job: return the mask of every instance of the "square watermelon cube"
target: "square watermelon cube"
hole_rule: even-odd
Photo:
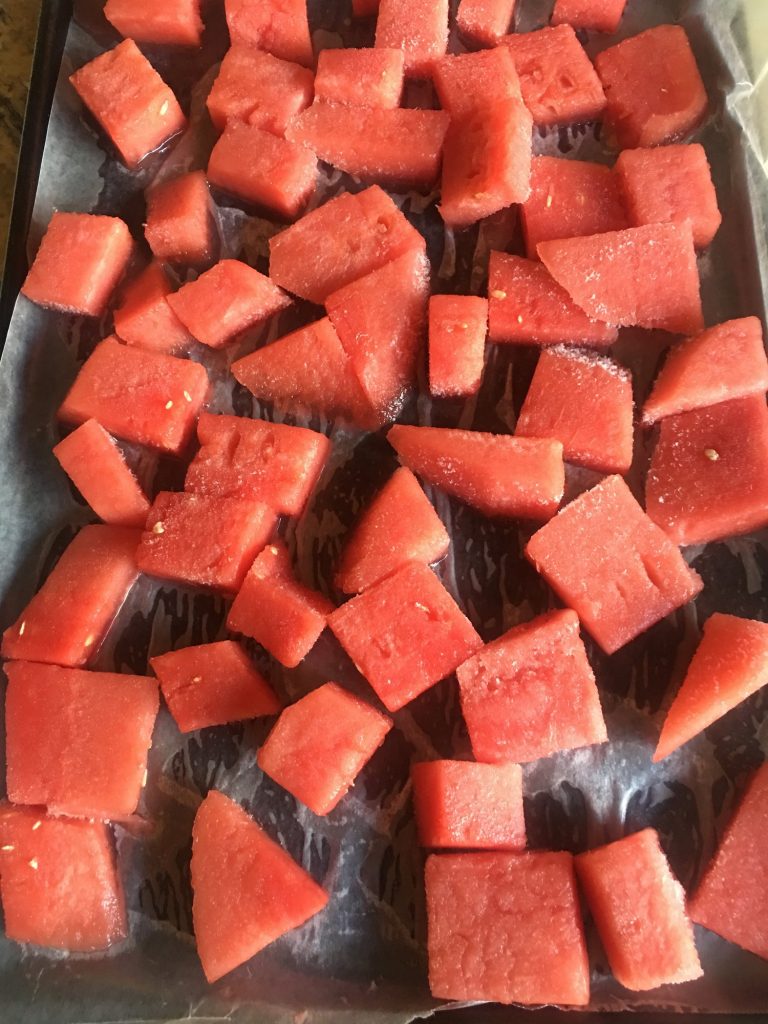
[[[494,101],[504,102],[515,101],[522,103],[521,85],[510,49],[501,45],[492,49],[445,56],[436,63],[433,73],[434,87],[442,108],[449,113],[452,119],[457,119],[473,113],[479,115],[488,111]]]
[[[377,15],[375,39],[376,47],[401,49],[404,54],[404,67],[406,76],[410,78],[429,78],[436,60],[446,53],[448,41],[449,0],[380,0]]]
[[[161,5],[154,0],[107,0],[104,9],[104,16],[123,36],[141,43],[175,46],[200,47],[204,25],[200,15],[200,0],[165,0]]]
[[[313,97],[313,74],[308,68],[277,58],[269,53],[239,44],[230,48],[222,60],[219,72],[206,101],[211,120],[218,131],[223,131],[230,120],[246,122],[279,136],[284,136],[287,125],[292,117],[311,104]]]
[[[507,33],[514,31],[512,23],[517,0],[460,0],[456,16],[456,24],[459,32],[465,40],[482,47],[496,47]]]
[[[569,24],[575,29],[582,29],[610,33],[616,32],[628,0],[556,0],[551,21],[552,25]]]
[[[312,43],[309,30],[306,0],[224,0],[224,7],[231,44],[265,51],[281,59],[311,67],[314,62]]]
[[[127,344],[154,351],[170,354],[191,345],[192,338],[166,302],[166,296],[173,292],[173,287],[162,266],[154,260],[133,280],[124,288],[120,304],[114,311],[115,334]]]
[[[356,49],[326,49],[319,52],[314,85],[315,100],[358,105],[361,95],[365,97],[366,105],[389,109],[397,108],[400,104],[404,80],[404,54],[402,49],[377,47]]]
[[[429,302],[428,326],[429,364],[429,388],[432,395],[438,397],[463,397],[477,393],[480,387],[484,363],[488,315],[488,300],[477,296],[465,295],[431,295]]]
[[[156,259],[171,263],[199,266],[210,264],[218,245],[213,213],[214,209],[204,171],[192,171],[160,182],[148,190],[146,200],[147,206],[145,230],[145,237]]]

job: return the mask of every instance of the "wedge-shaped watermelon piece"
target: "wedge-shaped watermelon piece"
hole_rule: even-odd
[[[602,322],[590,319],[555,280],[541,263],[518,256],[492,251],[490,255],[488,292],[489,302],[489,341],[497,343],[531,344],[543,346],[552,344],[569,343],[602,348],[610,346],[619,336],[616,328]]]
[[[145,229],[145,237],[156,259],[168,262],[200,266],[208,264],[212,260],[218,245],[213,215],[213,205],[204,171],[192,171],[154,185],[147,193],[147,209]]]
[[[590,318],[620,326],[632,325],[677,333],[692,334],[704,328],[698,269],[690,222],[679,224],[656,224],[582,237],[542,242],[538,245],[538,255],[552,276]]]
[[[213,125],[222,132],[230,120],[246,122],[282,137],[290,119],[310,104],[313,98],[313,74],[308,68],[278,58],[269,53],[243,45],[235,45],[230,48],[223,58],[219,72],[206,101]]]
[[[344,548],[336,578],[337,586],[346,593],[361,592],[409,562],[432,564],[440,560],[447,552],[450,542],[447,531],[410,470],[400,467],[393,475],[362,514]]]
[[[190,345],[192,338],[166,301],[166,296],[174,292],[171,282],[160,264],[153,261],[133,280],[124,289],[120,306],[114,310],[115,333],[127,344],[153,351],[170,354]]]
[[[122,439],[177,454],[185,447],[191,435],[197,415],[209,392],[209,379],[203,366],[188,360],[123,345],[113,336],[101,341],[83,365],[58,412],[59,419],[66,423],[79,424],[93,418],[111,433]]]
[[[694,598],[704,586],[698,575],[689,568],[678,550],[664,533],[644,512],[621,477],[612,475],[573,501],[533,536],[526,548],[526,555],[563,601],[577,612],[583,624],[602,648],[610,655],[667,615]]]
[[[431,394],[435,396],[468,396],[479,391],[483,371],[488,314],[488,301],[480,297],[467,295],[431,295],[429,302],[429,385]]]
[[[329,620],[330,627],[359,670],[364,675],[388,710],[396,711],[452,672],[482,645],[482,641],[451,596],[429,568],[412,562],[374,585],[335,611]]]
[[[757,317],[745,317],[714,326],[672,348],[669,353],[643,410],[643,423],[650,425],[667,416],[765,392],[768,388],[768,369],[761,323]]]
[[[457,12],[456,23],[461,36],[465,39],[480,46],[496,47],[505,35],[512,30],[512,22],[517,0],[460,0]]]
[[[428,922],[429,985],[434,997],[455,1000],[484,1000],[502,1003],[587,1005],[589,998],[589,968],[572,855],[564,852],[484,853],[436,854],[427,859],[425,874]]]
[[[126,165],[131,168],[186,127],[186,118],[175,96],[132,39],[128,38],[113,49],[101,54],[72,74],[69,79],[85,105],[111,140]]]
[[[105,18],[124,36],[141,43],[193,47],[200,46],[204,26],[200,14],[200,0],[166,0],[162,5],[153,0],[107,0],[104,9]]]
[[[704,117],[708,104],[706,91],[685,30],[681,25],[663,24],[626,39],[597,55],[595,64],[607,98],[606,121],[621,148],[656,146],[679,139],[694,129]]]
[[[462,761],[440,760],[413,764],[411,770],[415,813],[420,844],[427,847],[446,848],[520,850],[527,844],[523,807],[522,771],[519,765],[492,765]]]
[[[646,508],[649,516],[679,545],[699,544],[755,531],[768,524],[768,411],[764,396],[759,395],[734,400],[668,417],[662,421],[659,440],[653,454],[646,482]]]
[[[331,681],[311,692],[283,711],[257,756],[258,765],[269,776],[318,815],[328,815],[349,790],[357,776],[382,742],[393,725],[389,718]]]
[[[468,729],[474,755],[480,761],[494,763],[529,762],[560,751],[606,742],[607,734],[594,677],[579,632],[578,616],[571,610],[561,610],[548,613],[510,630],[475,654],[457,670],[462,710]]]
[[[6,695],[6,747],[8,799],[17,804],[45,805],[52,814],[108,819],[124,817],[135,813],[145,777],[147,756],[159,703],[158,683],[151,678],[60,667],[19,661],[7,663],[4,670],[9,680]]]
[[[97,649],[139,573],[135,555],[140,531],[128,528],[103,525],[90,525],[82,528],[64,552],[38,592],[34,595],[15,623],[4,631],[0,653],[4,658],[72,666],[85,665]]]
[[[236,46],[240,44],[268,52],[281,59],[310,67],[315,63],[308,23],[306,0],[225,0],[224,6],[231,43]]]
[[[296,667],[308,654],[325,628],[329,617],[335,606],[321,594],[305,586],[295,578],[291,566],[289,553],[282,541],[277,541],[264,549],[253,562],[232,605],[227,621],[227,628],[255,639],[277,660],[287,668]]]
[[[448,41],[448,27],[449,5],[448,0],[379,0],[376,25],[375,47],[402,49],[404,53],[406,76],[416,78],[428,78],[437,59],[445,54]]]
[[[455,429],[396,425],[389,430],[388,439],[405,465],[422,478],[487,515],[538,520],[548,519],[555,513],[562,499],[564,487],[562,444],[555,440],[522,438]]]
[[[575,857],[577,873],[613,973],[621,985],[633,991],[646,991],[662,985],[686,982],[701,977],[703,973],[694,942],[693,929],[686,913],[684,889],[672,873],[655,831],[649,828]]]
[[[132,253],[133,242],[126,224],[117,218],[98,215],[54,212],[34,260],[21,289],[22,294],[35,303],[65,312],[98,317],[103,313],[118,282],[123,275]]]
[[[152,668],[158,677],[163,696],[180,730],[185,732],[279,713],[281,704],[270,685],[255,668],[250,658],[235,641],[227,640],[213,643],[190,647],[151,658]]]
[[[506,47],[494,47],[493,49],[455,55],[446,55],[436,63],[433,72],[434,86],[442,107],[455,119],[488,109],[491,96],[494,100],[523,102],[520,82],[510,50]]]
[[[127,936],[127,926],[124,895],[116,870],[108,827],[102,823],[70,820],[48,816],[41,808],[15,807],[3,802],[0,806],[0,896],[2,900],[5,935],[13,941],[73,952],[90,952],[105,949]]]
[[[375,185],[357,194],[344,193],[307,214],[298,223],[270,238],[270,278],[288,291],[317,304],[322,304],[331,293],[414,249],[425,251],[425,240],[383,191]]]
[[[627,0],[556,0],[551,21],[552,25],[569,24],[575,29],[583,29],[609,33],[613,33],[617,31]]]
[[[222,793],[212,790],[202,802],[195,817],[192,836],[191,880],[193,892],[193,922],[198,952],[207,980],[212,983],[249,959],[280,936],[302,924],[323,909],[329,899],[325,891],[235,803]]]
[[[316,100],[359,106],[362,98],[366,106],[394,109],[400,105],[404,80],[404,54],[402,49],[383,48],[349,48],[324,50],[319,53],[314,84],[314,95]]]
[[[548,348],[542,351],[516,426],[515,435],[525,437],[554,438],[562,443],[564,460],[604,473],[626,473],[633,461],[633,409],[632,380],[630,372],[611,360],[564,346]]]

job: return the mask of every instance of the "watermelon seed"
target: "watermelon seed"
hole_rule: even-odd
[[[165,100],[161,106],[159,112],[160,116],[164,116],[168,112],[169,106],[169,101]]]
[[[193,677],[191,681],[194,683],[198,683],[202,681],[202,677],[198,675]]]
[[[183,394],[183,395],[186,401],[191,403],[192,399],[190,393],[184,389]]]
[[[20,624],[18,632],[19,636],[23,636],[26,626],[26,622],[24,621],[23,620],[21,624]]]
[[[466,323],[462,323],[461,325],[461,329],[463,330],[467,330],[468,328],[468,324]]]
[[[274,546],[270,546],[269,551],[273,556],[277,556],[279,552],[278,548]]]
[[[42,820],[38,820],[33,824],[32,828],[32,832],[40,828],[42,824]]]
[[[173,405],[173,401],[169,400],[165,405],[165,409],[167,410],[171,409]]]
[[[11,844],[7,844],[0,847],[0,851],[7,852],[11,852],[16,848]]]
[[[419,602],[415,602],[415,607],[419,609],[428,613],[429,611],[428,607],[423,604]]]
[[[145,767],[143,774],[142,783],[142,787],[145,787],[147,783],[148,773],[147,767],[146,769]]]
[[[704,450],[704,454],[707,459],[714,462],[719,460],[719,453],[716,449],[708,448]]]
[[[518,315],[517,318],[518,325],[523,323],[523,319],[522,315]]]
[[[507,295],[506,291],[500,290],[495,290],[491,292],[491,297],[495,299],[501,300],[506,299]]]
[[[164,534],[164,526],[162,522],[156,522],[152,528],[152,532],[155,534]]]
[[[39,865],[38,860],[34,858],[29,861],[29,865],[33,870],[37,870]]]
[[[552,207],[553,197],[550,193],[546,198],[546,207],[548,208]]]
[[[93,645],[95,638],[93,634],[87,636],[84,642],[84,647],[89,647]]]

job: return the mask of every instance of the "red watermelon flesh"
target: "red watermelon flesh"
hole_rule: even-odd
[[[183,263],[197,266],[207,264],[212,258],[217,246],[212,203],[207,181],[203,171],[192,171],[154,185],[147,193],[147,211],[145,229],[145,237],[156,259],[172,263]]]
[[[168,354],[188,346],[192,339],[165,299],[173,290],[170,280],[160,264],[153,261],[124,289],[121,305],[114,310],[115,332],[126,344]]]
[[[319,53],[314,86],[314,95],[316,100],[357,105],[363,97],[367,106],[394,109],[400,105],[404,79],[404,52],[400,49],[381,48],[342,49],[326,49]]]
[[[404,53],[406,76],[416,78],[428,78],[436,60],[445,54],[448,41],[448,27],[449,5],[448,0],[379,0],[375,38],[376,47],[401,49]]]
[[[425,874],[428,922],[429,985],[434,997],[453,1000],[481,1000],[501,1003],[586,1005],[589,1000],[589,968],[572,855],[564,852],[491,852],[431,855],[427,860]]]
[[[209,113],[215,127],[222,132],[230,120],[246,122],[282,137],[290,119],[310,104],[313,98],[313,76],[310,70],[297,64],[282,60],[266,52],[243,45],[235,45],[230,48],[223,58],[219,72],[206,101]]]
[[[389,718],[331,681],[314,690],[283,711],[257,756],[258,766],[269,776],[318,815],[328,815],[349,790],[357,776],[382,742],[393,725]]]
[[[155,0],[108,0],[103,9],[105,17],[122,35],[138,42],[162,45],[199,47],[204,26],[200,14],[200,0],[165,0],[161,5]]]
[[[464,295],[431,295],[429,302],[429,385],[431,394],[435,396],[468,396],[479,391],[483,371],[488,314],[488,301],[478,296]]]
[[[192,836],[191,880],[193,892],[193,920],[198,952],[207,980],[212,983],[252,957],[267,945],[315,915],[327,904],[328,897],[321,887],[235,803],[220,792],[211,789],[196,813]]]
[[[460,0],[455,22],[462,37],[471,42],[484,47],[496,47],[505,35],[512,30],[512,21],[517,0]]]
[[[452,672],[482,645],[480,638],[451,596],[430,569],[417,563],[410,563],[374,585],[338,609],[330,616],[329,625],[343,647],[389,711],[396,711]]]
[[[105,949],[126,937],[127,927],[124,896],[116,869],[108,827],[102,823],[51,818],[40,808],[15,807],[3,802],[0,806],[0,896],[2,900],[5,935],[13,941],[74,952],[89,952]]]
[[[181,732],[190,732],[200,729],[279,713],[280,702],[269,684],[255,668],[251,660],[238,644],[230,640],[213,643],[195,646],[153,657],[151,665],[159,680],[163,696]]]
[[[495,47],[491,49],[456,55],[446,55],[437,62],[433,72],[434,86],[441,105],[454,119],[487,110],[491,101],[522,101],[520,82],[510,50],[506,47]]]
[[[577,873],[613,973],[619,983],[631,991],[646,991],[664,985],[691,981],[703,975],[694,941],[693,929],[686,913],[684,889],[673,874],[654,830],[649,828],[575,857]]]
[[[140,534],[138,530],[118,526],[90,525],[82,528],[66,549],[38,592],[32,598],[15,623],[4,631],[1,652],[4,658],[75,666],[85,665],[97,649],[139,573],[135,553]]]
[[[644,512],[621,477],[611,476],[578,497],[533,536],[526,548],[526,555],[562,600],[577,612],[583,624],[602,648],[610,654],[695,597],[702,589],[702,581],[687,565],[678,550],[665,534]]]
[[[9,681],[6,693],[7,776],[8,798],[14,803],[46,806],[52,814],[105,819],[122,818],[135,813],[144,783],[148,752],[159,704],[157,681],[151,678],[23,662],[9,662],[4,668]]]
[[[314,58],[308,22],[306,0],[225,0],[224,5],[228,29],[232,45],[242,45],[265,51],[281,59],[312,67]]]
[[[616,32],[628,0],[556,0],[551,21],[552,25],[569,24],[575,29],[583,29],[611,33]]]

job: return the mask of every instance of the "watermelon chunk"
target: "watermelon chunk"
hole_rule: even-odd
[[[650,425],[667,416],[765,392],[768,388],[768,362],[766,358],[761,322],[755,317],[745,317],[714,326],[674,347],[670,351],[643,410],[643,423]]]
[[[621,42],[597,55],[595,64],[607,98],[606,120],[620,148],[655,146],[678,139],[692,131],[704,117],[708,103],[706,91],[685,30],[681,25],[664,24],[654,27]]]
[[[487,1000],[501,1003],[586,1005],[589,1000],[589,969],[572,856],[564,852],[485,853],[434,854],[427,859],[425,874],[428,922],[429,985],[434,997],[456,1000]]]
[[[68,476],[94,511],[104,522],[120,526],[143,527],[149,510],[149,502],[115,442],[96,420],[89,419],[53,448],[53,453]]]
[[[169,354],[189,346],[192,339],[165,299],[173,290],[170,280],[160,264],[153,261],[124,289],[120,306],[114,310],[115,332],[126,344]]]
[[[754,531],[768,524],[768,409],[763,395],[756,395],[668,417],[662,421],[659,440],[653,454],[646,482],[646,508],[649,516],[679,545],[700,544]]]
[[[140,532],[129,528],[101,525],[90,525],[82,528],[64,552],[38,592],[32,598],[15,623],[4,631],[0,653],[4,658],[73,666],[85,665],[95,652],[138,575],[135,553]]]
[[[704,325],[700,294],[699,276],[690,222],[679,224],[656,224],[582,237],[542,242],[538,246],[539,257],[554,278],[591,318],[621,326],[629,325],[689,334],[702,330]]]
[[[319,52],[314,87],[315,100],[355,105],[359,105],[362,96],[366,106],[393,109],[400,105],[404,79],[404,52],[400,49],[381,48],[342,49],[326,49]]]
[[[270,277],[278,285],[295,294],[312,302],[322,304],[331,293],[414,249],[425,250],[425,241],[385,193],[376,185],[357,194],[344,193],[307,214],[297,223],[270,239]]]
[[[433,72],[434,86],[442,107],[455,119],[471,114],[487,111],[493,100],[522,102],[522,96],[520,82],[510,50],[504,46],[457,55],[446,55],[436,63]]]
[[[225,498],[177,492],[160,492],[152,505],[137,552],[137,561],[141,570],[147,574],[194,585],[208,586],[230,591],[239,589],[254,558],[267,542],[275,526],[275,515],[268,505],[247,499]]]
[[[46,806],[51,814],[110,819],[125,817],[135,813],[145,777],[148,750],[159,705],[157,681],[151,678],[13,661],[4,667],[8,680],[6,693],[7,789],[10,802]]]
[[[311,692],[283,711],[257,756],[258,767],[318,815],[328,815],[346,794],[357,776],[382,742],[393,725],[389,718],[332,682],[328,682]]]
[[[518,419],[515,432],[517,436],[553,438],[563,443],[564,460],[603,473],[626,473],[633,461],[633,408],[632,379],[629,371],[611,360],[563,346],[548,348],[542,351],[528,392]]]
[[[686,914],[684,890],[673,874],[654,830],[648,828],[602,847],[577,856],[575,861],[579,880],[584,891],[612,971],[621,985],[633,991],[646,991],[662,985],[686,982],[701,977],[703,973],[695,946],[692,926]]]
[[[145,237],[156,259],[167,262],[194,265],[205,265],[211,261],[217,245],[211,198],[204,171],[192,171],[154,185],[147,193],[147,209],[145,229]]]
[[[406,76],[416,78],[429,78],[436,60],[446,53],[448,41],[448,27],[449,5],[448,0],[379,0],[376,25],[375,42],[376,47],[402,49],[404,54],[404,65]]]
[[[337,587],[346,593],[361,592],[409,562],[436,563],[446,554],[450,541],[447,531],[411,471],[401,466],[392,476],[362,514],[344,548],[336,578]]]
[[[158,677],[163,696],[180,730],[186,732],[278,713],[281,705],[270,685],[256,669],[248,656],[238,644],[231,639],[170,652],[150,659],[152,667]]]
[[[2,899],[5,935],[13,941],[74,952],[90,952],[107,948],[128,935],[124,896],[115,865],[108,828],[104,823],[67,820],[49,816],[37,808],[15,807],[0,803],[0,895]]]
[[[469,621],[431,570],[417,563],[410,563],[374,585],[335,611],[329,618],[329,625],[343,647],[389,711],[396,711],[452,672],[483,644]]]
[[[584,29],[614,34],[617,30],[628,0],[556,0],[551,21],[552,25],[569,24],[575,29]]]
[[[192,838],[191,878],[193,893],[193,920],[198,952],[207,981],[213,982],[249,959],[270,943],[315,915],[327,904],[328,897],[322,888],[235,803],[220,792],[211,790],[202,802],[195,817]]]
[[[196,417],[208,394],[209,382],[205,369],[197,363],[167,355],[122,345],[112,336],[98,344],[79,372],[57,414],[64,423],[79,424],[93,418],[111,433],[125,440],[147,445],[177,455],[186,445],[193,430]]]
[[[130,168],[135,166],[148,154],[162,146],[186,127],[186,118],[174,94],[130,37],[111,50],[99,55],[72,74],[69,79],[83,102],[113,143],[124,163]]]
[[[468,729],[474,755],[478,760],[491,763],[530,762],[560,751],[606,742],[608,738],[593,674],[579,632],[579,619],[572,610],[549,612],[512,629],[476,653],[457,670],[462,710]]]
[[[562,444],[555,440],[522,438],[457,429],[396,425],[389,430],[388,439],[405,465],[422,478],[487,515],[539,520],[550,518],[556,511],[562,499],[564,487]]]
[[[126,224],[118,218],[97,215],[54,212],[34,260],[21,289],[22,294],[35,303],[65,312],[99,317],[105,310],[114,289],[126,269],[132,253],[133,242]]]
[[[226,19],[232,45],[243,45],[268,52],[281,59],[312,67],[314,58],[308,23],[306,0],[224,0]]]
[[[480,297],[465,295],[432,295],[429,301],[429,385],[431,394],[435,396],[466,396],[477,393],[480,387],[483,370],[488,313],[488,301]]]
[[[309,69],[248,46],[238,45],[231,47],[223,58],[218,75],[207,98],[207,108],[214,125],[221,132],[230,120],[246,122],[282,137],[290,119],[310,104],[313,98],[313,75]]]
[[[526,555],[563,601],[577,612],[583,624],[602,648],[610,655],[667,615],[694,598],[703,589],[699,576],[688,567],[680,553],[664,533],[644,512],[621,477],[611,476],[578,497],[533,536],[526,548]]]
[[[322,595],[301,584],[293,575],[288,551],[282,541],[277,541],[264,549],[253,562],[231,607],[227,621],[228,630],[252,637],[285,667],[294,668],[306,657],[326,627],[328,617],[334,610],[334,605]]]
[[[488,291],[489,303],[489,325],[488,340],[497,343],[532,344],[543,346],[552,344],[569,343],[601,348],[610,346],[619,336],[616,328],[588,317],[553,278],[541,263],[493,250],[490,254]]]
[[[411,770],[415,812],[420,844],[427,847],[519,850],[526,846],[526,836],[523,806],[522,771],[519,765],[493,765],[459,761],[441,760],[413,764]]]
[[[517,0],[460,0],[456,18],[457,28],[464,39],[479,46],[496,47],[505,35],[512,30],[512,22]]]
[[[226,259],[220,261],[195,280],[183,285],[179,291],[168,296],[167,301],[176,316],[196,339],[211,348],[220,348],[233,341],[244,331],[262,323],[289,305],[291,300],[265,276],[239,260]]]
[[[325,435],[305,428],[238,417],[203,413],[198,422],[198,437],[201,447],[188,468],[185,480],[185,491],[219,497],[248,498],[265,503],[278,513],[297,516],[303,511],[330,455],[331,443]]]
[[[141,43],[195,47],[200,46],[204,26],[200,14],[200,0],[166,0],[162,5],[153,0],[107,0],[104,9],[104,16],[122,35]]]

